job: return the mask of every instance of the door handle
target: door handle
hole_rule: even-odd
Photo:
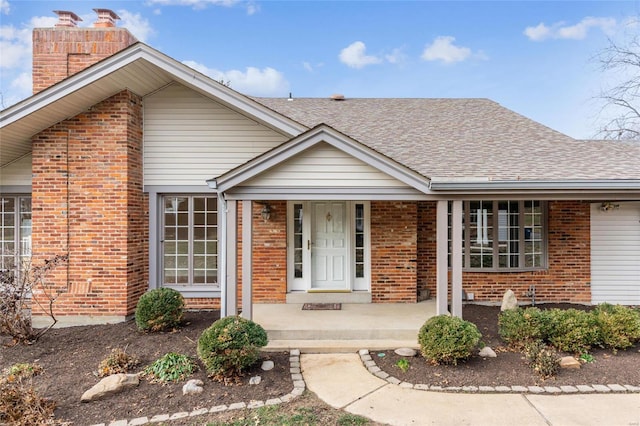
[[[310,246],[311,246],[310,240],[307,241],[308,250],[310,250]]]

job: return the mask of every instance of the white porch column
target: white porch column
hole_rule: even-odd
[[[252,231],[253,227],[252,222],[252,202],[245,199],[242,203],[242,316],[247,319],[252,320]]]
[[[462,232],[462,201],[456,199],[452,206],[452,246],[451,248],[452,254],[452,315],[462,318]]]
[[[436,291],[437,307],[436,314],[441,315],[448,314],[448,233],[448,200],[437,201],[436,225],[436,237],[437,241],[436,254],[436,269],[437,283]]]
[[[237,315],[237,307],[238,303],[237,292],[237,201],[233,200],[227,200],[227,213],[226,217],[227,221],[226,261],[226,275],[227,279],[226,284],[226,298],[227,316]]]
[[[221,318],[228,316],[227,295],[227,275],[226,277],[227,259],[226,255],[227,247],[227,211],[226,202],[222,193],[218,193],[218,210],[219,214],[218,221],[219,226],[218,233],[218,246],[219,250],[218,267],[218,279],[221,293],[220,296],[220,314]]]

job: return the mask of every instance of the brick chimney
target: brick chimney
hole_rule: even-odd
[[[78,28],[77,23],[83,20],[71,11],[54,11],[59,19],[54,28],[36,28],[33,32],[33,94],[37,93],[90,66],[101,60],[114,54],[137,42],[136,38],[126,29],[116,27],[116,20],[120,19],[118,15],[109,9],[94,9],[98,17],[91,28]]]

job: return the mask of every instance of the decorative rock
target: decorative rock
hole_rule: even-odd
[[[607,393],[611,392],[611,389],[608,387],[604,385],[597,384],[593,384],[592,386],[595,391],[598,392],[603,393]]]
[[[575,358],[571,356],[566,356],[561,358],[559,362],[560,368],[567,369],[580,369],[581,367],[581,363]]]
[[[249,381],[249,385],[257,385],[261,383],[261,376],[253,376],[255,377],[251,377]]]
[[[112,375],[106,377],[84,393],[81,398],[81,402],[87,402],[95,400],[118,393],[128,388],[134,387],[139,384],[139,377],[135,374],[126,374],[121,373]]]
[[[627,390],[626,388],[618,384],[607,384],[607,385],[612,391],[617,392],[626,392]]]
[[[261,368],[264,371],[269,371],[273,369],[274,367],[274,362],[271,360],[267,360],[262,363]]]
[[[482,348],[479,353],[479,356],[485,358],[496,358],[497,356],[495,352],[496,351],[493,351],[491,347],[486,346]]]
[[[135,418],[131,420],[128,422],[128,426],[135,426],[144,425],[148,423],[149,423],[149,421],[147,417],[141,417],[139,418]]]
[[[514,292],[511,289],[507,290],[503,296],[502,304],[501,307],[501,311],[516,309],[518,305],[517,299]]]
[[[418,352],[414,349],[404,347],[406,348],[399,348],[394,351],[396,355],[407,357],[415,357],[417,353]]]
[[[201,387],[205,384],[201,381],[203,380],[195,379],[191,379],[193,380],[189,380],[185,385],[184,384],[182,389],[183,395],[192,395],[199,394],[203,392],[203,387]]]

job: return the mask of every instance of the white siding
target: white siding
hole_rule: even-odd
[[[274,168],[263,173],[242,185],[261,187],[267,186],[282,187],[390,187],[396,188],[407,187],[407,185],[352,156],[325,143],[321,143],[297,155]]]
[[[640,202],[620,202],[618,209],[603,212],[600,208],[600,203],[591,204],[591,236],[592,302],[634,305],[640,304]]]
[[[32,185],[32,157],[30,154],[4,167],[0,168],[0,186],[19,185]]]
[[[155,94],[144,99],[144,173],[145,185],[202,185],[206,187],[206,180],[220,175],[285,141],[286,137],[216,102],[180,85],[174,84]]]

